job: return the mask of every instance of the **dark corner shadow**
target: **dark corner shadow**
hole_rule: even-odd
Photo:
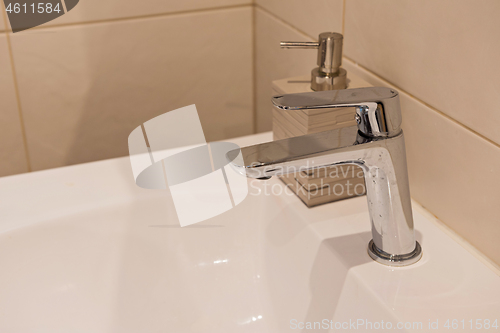
[[[158,228],[215,228],[226,227],[223,225],[191,225],[183,227],[182,227],[179,225],[150,225],[147,227]]]
[[[370,231],[361,233],[326,239],[320,244],[311,272],[310,279],[311,301],[304,322],[320,322],[324,319],[333,319],[340,298],[344,283],[350,269],[357,266],[372,262],[367,252],[367,247],[372,236]],[[311,330],[305,330],[302,332],[311,332]],[[318,330],[323,332],[326,330]]]

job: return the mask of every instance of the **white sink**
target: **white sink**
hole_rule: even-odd
[[[414,202],[416,235],[423,248],[424,256],[416,265],[400,268],[388,267],[372,261],[367,253],[367,245],[371,237],[369,218],[365,196],[308,209],[295,195],[266,195],[262,192],[283,188],[278,178],[267,181],[250,180],[250,194],[244,202],[224,214],[192,226],[180,228],[168,191],[142,189],[135,186],[128,157],[0,179],[0,332],[215,332],[329,332],[356,329],[361,332],[384,332],[388,324],[407,326],[397,332],[427,332],[448,331],[445,325],[448,319],[451,332],[454,319],[462,332],[475,331],[469,327],[500,319],[500,277],[443,231],[433,217]],[[233,140],[241,146],[269,140],[269,133]],[[315,322],[331,325],[331,329],[306,329]],[[428,323],[437,324],[439,329],[430,329]]]

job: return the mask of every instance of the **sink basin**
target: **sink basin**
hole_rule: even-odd
[[[357,329],[362,332],[381,331],[392,328],[399,332],[437,332],[457,322],[460,331],[471,331],[470,325],[493,325],[500,316],[500,276],[440,228],[434,217],[417,204],[413,202],[416,236],[424,251],[422,259],[412,266],[397,268],[382,265],[371,260],[367,252],[367,245],[371,237],[369,217],[365,196],[308,209],[296,196],[285,190],[279,180],[248,180],[250,192],[245,201],[228,212],[200,223],[180,228],[169,191],[140,189],[134,183],[128,158],[120,158],[0,179],[0,332],[218,332],[328,332]],[[233,140],[241,146],[270,140],[271,135],[267,133]]]

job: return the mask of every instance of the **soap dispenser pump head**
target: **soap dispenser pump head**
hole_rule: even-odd
[[[342,56],[343,38],[342,34],[331,32],[326,32],[319,35],[318,55],[317,64],[323,73],[335,74],[339,71],[342,61]]]
[[[317,63],[318,67],[312,70],[311,77],[311,89],[315,91],[346,89],[347,88],[346,79],[346,71],[340,67],[342,62],[342,57],[343,35],[339,33],[331,32],[324,32],[319,35],[319,42],[281,42],[281,48],[295,48],[318,49]]]

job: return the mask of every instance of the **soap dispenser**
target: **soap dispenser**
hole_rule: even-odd
[[[342,60],[343,34],[332,32],[326,32],[319,34],[318,42],[281,42],[281,48],[294,49],[318,49],[317,62],[318,67],[314,68],[311,73],[311,89],[315,91],[347,89],[347,79],[346,81],[347,71],[341,68]]]
[[[343,38],[342,34],[331,32],[324,32],[319,35],[318,42],[281,42],[281,48],[295,48],[318,49],[317,67],[312,70],[310,80],[308,75],[273,81],[273,95],[278,95],[305,92],[367,87],[372,86],[357,76],[350,73],[348,79],[346,70],[341,67]],[[309,207],[327,203],[351,197],[365,194],[364,179],[363,172],[359,166],[349,165],[342,165],[323,169],[303,171],[279,177],[286,185],[293,192]],[[351,126],[356,126],[356,112],[354,108],[340,108],[336,110],[306,110],[281,112],[273,108],[273,138],[277,140]]]

